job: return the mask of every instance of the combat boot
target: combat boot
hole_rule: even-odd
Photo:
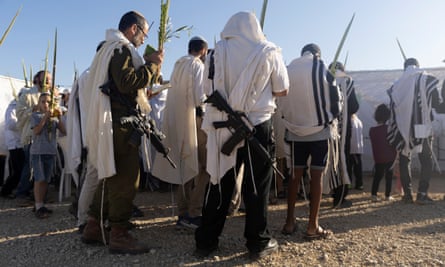
[[[110,253],[115,254],[140,254],[149,252],[150,248],[145,245],[138,242],[135,238],[131,236],[126,227],[118,226],[112,226],[110,235],[109,248]]]
[[[81,241],[86,244],[103,244],[104,241],[103,241],[101,228],[99,222],[95,219],[90,217],[86,225],[83,230],[82,234]],[[104,228],[105,234],[105,242],[108,243],[108,235],[106,230]]]

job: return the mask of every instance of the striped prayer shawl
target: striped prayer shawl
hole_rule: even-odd
[[[290,83],[289,94],[285,97],[278,99],[278,108],[282,111],[284,125],[289,131],[299,136],[304,136],[309,135],[321,130],[320,127],[326,127],[339,115],[340,109],[340,94],[334,77],[327,69],[323,61],[311,55],[304,54],[303,56],[292,61],[288,67],[288,71]]]
[[[390,99],[390,106],[391,114],[388,126],[388,130],[387,139],[391,145],[395,147],[397,151],[401,151],[408,145],[409,150],[422,143],[422,139],[414,137],[414,125],[419,124],[425,124],[430,125],[433,118],[432,115],[431,108],[432,98],[434,90],[437,90],[437,86],[439,82],[437,78],[424,72],[419,72],[415,80],[413,102],[409,125],[408,139],[403,138],[402,130],[399,128],[401,118],[396,109],[397,103],[395,102],[393,97],[396,90],[402,90],[405,88],[397,88],[395,83],[388,91]],[[423,98],[422,94],[425,94],[427,103],[422,103]]]
[[[336,123],[331,126],[331,137],[329,141],[329,148],[328,161],[326,173],[326,179],[330,189],[332,190],[342,185],[349,184],[351,183],[346,164],[346,149],[349,149],[349,141],[347,137],[347,129],[350,128],[350,118],[351,114],[356,113],[359,107],[359,105],[355,93],[354,82],[352,78],[348,76],[343,72],[337,70],[336,77],[336,81],[340,88],[342,96],[342,106],[340,115],[339,115]]]
[[[317,113],[318,125],[325,125],[329,122],[335,117],[339,114],[339,106],[338,104],[339,98],[338,94],[333,93],[338,90],[335,87],[335,78],[330,72],[326,70],[324,63],[316,57],[313,58],[312,75],[312,87],[315,103]],[[330,87],[329,88],[329,96],[326,96],[326,86]],[[325,78],[326,76],[327,84],[325,84]]]

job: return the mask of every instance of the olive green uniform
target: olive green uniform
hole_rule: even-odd
[[[130,110],[136,108],[136,102],[137,90],[147,86],[158,66],[151,63],[142,66],[136,69],[133,65],[130,50],[124,46],[122,50],[116,49],[110,61],[109,70],[109,76],[112,81],[111,86],[111,90],[118,90],[126,104],[120,103],[123,101],[117,101],[111,97],[111,109],[113,124],[113,134],[114,154],[116,170],[116,175],[107,178],[101,181],[96,191],[93,202],[90,208],[89,214],[97,219],[104,218],[108,218],[111,227],[112,225],[126,226],[131,217],[133,200],[136,194],[139,178],[139,145],[134,145],[129,143],[133,129],[129,126],[123,126],[119,123],[121,117],[130,115]],[[102,194],[103,192],[103,210],[104,214],[101,216]]]

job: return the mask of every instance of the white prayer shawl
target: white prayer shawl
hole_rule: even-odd
[[[405,155],[414,150],[418,151],[419,147],[421,147],[421,143],[415,140],[413,128],[413,124],[423,124],[429,126],[432,124],[430,115],[431,109],[428,99],[431,99],[431,92],[437,84],[437,79],[430,79],[428,83],[429,74],[414,66],[408,66],[400,79],[395,82],[388,92],[391,99],[391,110],[392,114],[389,122],[388,139],[390,143],[394,145]],[[413,120],[413,108],[415,107],[422,112],[422,117]]]
[[[196,107],[201,104],[202,94],[201,88],[202,84],[204,66],[200,59],[191,55],[183,57],[176,61],[170,81],[172,87],[169,91],[163,116],[162,131],[167,137],[163,140],[164,145],[171,148],[169,155],[179,168],[173,168],[167,160],[160,154],[156,154],[152,174],[166,182],[183,185],[193,178],[198,175],[199,170],[198,159],[198,147],[196,123]]]
[[[103,179],[112,176],[116,174],[113,140],[111,106],[109,96],[102,93],[99,87],[109,80],[108,76],[109,64],[115,49],[121,49],[124,45],[130,50],[132,57],[132,63],[136,69],[144,64],[143,58],[139,55],[136,49],[133,45],[120,31],[113,29],[106,30],[106,40],[101,49],[97,52],[90,68],[90,74],[85,87],[91,88],[91,94],[85,97],[85,104],[89,107],[86,113],[88,116],[86,131],[86,142],[88,149],[88,159],[93,166],[98,170],[98,179]]]
[[[69,107],[67,114],[66,126],[67,134],[67,146],[66,165],[65,169],[67,173],[71,173],[73,175],[75,183],[78,184],[78,178],[75,170],[81,162],[81,158],[82,146],[86,147],[85,140],[86,118],[85,109],[80,100],[80,96],[86,90],[84,85],[87,79],[89,70],[87,69],[73,83],[68,105]]]
[[[271,73],[277,66],[273,64],[275,58],[281,53],[279,48],[266,40],[257,20],[252,13],[240,12],[230,18],[221,34],[221,40],[215,45],[214,60],[215,66],[214,89],[219,91],[234,111],[244,111],[253,125],[257,125],[271,118],[275,108],[274,97],[272,96]],[[233,134],[226,128],[215,129],[212,123],[216,121],[227,121],[227,115],[210,105],[207,105],[202,128],[207,134],[207,151],[220,151],[221,147]],[[221,153],[207,153],[207,171],[210,175],[211,184],[217,184],[227,171],[236,165],[236,150],[244,144],[241,142],[228,157]],[[285,90],[289,86],[286,79],[284,86],[278,90]],[[279,88],[281,84],[275,87]]]

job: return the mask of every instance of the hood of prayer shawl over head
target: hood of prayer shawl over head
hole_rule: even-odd
[[[247,12],[238,12],[229,19],[221,33],[221,39],[227,39],[236,38],[243,39],[246,41],[253,43],[256,43],[267,40],[266,39],[259,23],[256,17],[253,13]]]

